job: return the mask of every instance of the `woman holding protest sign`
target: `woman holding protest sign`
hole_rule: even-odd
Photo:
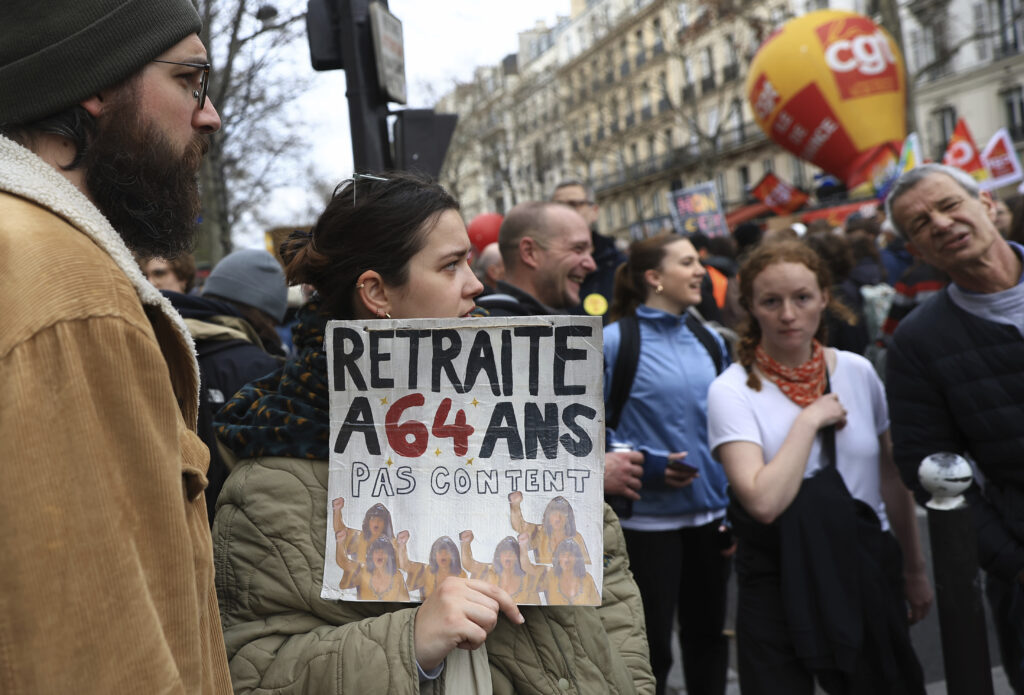
[[[537,604],[541,603],[537,585],[537,577],[526,573],[520,560],[520,545],[516,538],[508,536],[499,541],[495,549],[492,564],[488,565],[474,560],[471,544],[475,536],[471,530],[461,532],[462,558],[465,566],[472,574],[473,578],[488,581],[499,586],[513,597],[517,604]]]
[[[589,564],[590,560],[582,535],[576,530],[575,515],[570,503],[562,496],[555,497],[545,507],[542,523],[538,524],[526,522],[523,516],[521,508],[523,497],[520,491],[509,493],[511,525],[516,532],[527,535],[530,549],[534,551],[538,563],[551,564],[555,548],[564,540],[571,539],[577,543],[585,563]]]
[[[365,514],[361,531],[353,530],[344,524],[342,513],[344,506],[344,498],[340,497],[332,500],[333,520],[333,527],[336,534],[345,530],[345,544],[338,548],[339,555],[346,555],[355,560],[359,561],[365,558],[368,547],[381,537],[391,540],[393,544],[395,537],[390,513],[384,505],[379,503],[372,506]]]
[[[548,605],[591,605],[599,601],[596,585],[593,579],[587,572],[585,560],[579,544],[572,538],[566,538],[559,543],[552,554],[553,566],[535,565],[529,560],[528,552],[529,536],[524,533],[519,535],[521,564],[527,573],[535,577],[540,591],[544,593]]]
[[[282,250],[291,282],[312,284],[317,293],[301,311],[293,336],[298,351],[278,372],[248,385],[217,414],[218,434],[237,460],[220,497],[214,529],[218,590],[234,689],[247,692],[267,686],[263,678],[273,671],[276,694],[320,693],[511,692],[531,690],[538,683],[574,683],[581,692],[651,692],[654,686],[647,661],[639,596],[630,576],[618,527],[611,512],[605,514],[605,602],[600,608],[517,607],[509,593],[491,582],[450,576],[419,605],[321,600],[328,513],[329,389],[324,334],[327,319],[459,317],[469,314],[482,287],[468,266],[469,242],[456,202],[439,186],[413,175],[390,172],[386,177],[360,176],[341,185],[311,232],[293,234]]]
[[[652,662],[659,694],[664,692],[672,660],[673,623],[678,619],[684,678],[689,693],[725,693],[729,643],[723,633],[731,540],[723,527],[726,506],[725,477],[707,448],[706,393],[720,366],[728,360],[723,341],[687,312],[700,301],[705,272],[692,242],[675,234],[664,234],[631,244],[629,261],[618,269],[611,315],[615,322],[604,328],[606,422],[609,440],[627,443],[644,453],[642,486],[629,518],[622,519],[632,569],[643,597]],[[635,373],[630,382],[623,369],[635,364]]]
[[[908,623],[924,618],[932,598],[915,521],[913,501],[893,465],[885,392],[871,364],[859,355],[826,347],[822,316],[829,306],[842,316],[846,310],[830,296],[831,278],[822,258],[800,241],[781,241],[760,246],[748,256],[740,271],[741,303],[751,316],[741,331],[738,360],[713,383],[708,398],[710,445],[728,477],[733,498],[729,510],[739,542],[737,558],[738,581],[737,638],[740,683],[744,694],[812,694],[816,680],[828,693],[924,693],[923,676],[909,640]],[[890,521],[899,544],[888,531]]]
[[[359,599],[364,600],[389,601],[409,601],[409,592],[403,575],[399,572],[395,549],[390,539],[383,537],[379,537],[367,546],[362,562],[353,561],[344,552],[347,530],[336,531],[337,552],[336,559],[343,572],[340,588],[356,588]]]
[[[426,599],[450,576],[463,578],[467,576],[462,566],[458,549],[452,539],[446,536],[436,539],[432,545],[427,563],[410,561],[408,557],[408,547],[409,531],[402,531],[397,536],[398,559],[399,567],[408,575],[407,585],[411,591],[419,590],[422,599]]]

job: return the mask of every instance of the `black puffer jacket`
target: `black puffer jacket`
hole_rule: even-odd
[[[543,304],[531,295],[520,289],[503,281],[498,281],[496,292],[476,299],[477,309],[476,313],[483,316],[501,317],[520,316],[551,315],[558,313],[553,309]]]
[[[922,499],[923,492],[916,473],[922,458],[932,453],[944,451],[970,454],[986,479],[983,493],[976,485],[968,493],[978,533],[979,561],[984,569],[1010,582],[1024,567],[1024,339],[1016,328],[978,318],[957,306],[945,290],[934,295],[900,323],[888,352],[886,381],[896,461],[906,484]]]
[[[195,342],[200,372],[200,401],[198,421],[198,434],[210,450],[210,463],[206,496],[209,521],[212,526],[216,501],[228,471],[219,453],[212,427],[213,415],[245,384],[274,371],[282,364],[284,360],[266,352],[256,332],[231,305],[212,298],[162,291],[184,318]]]

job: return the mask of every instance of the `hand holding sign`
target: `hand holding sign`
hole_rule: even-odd
[[[448,577],[422,605],[417,612],[414,629],[414,645],[417,662],[424,671],[434,670],[454,648],[477,649],[497,624],[498,612],[502,612],[515,624],[523,624],[525,620],[510,595],[499,587],[483,581]]]

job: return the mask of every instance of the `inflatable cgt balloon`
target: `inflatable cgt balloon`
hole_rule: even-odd
[[[902,56],[890,35],[865,16],[846,11],[820,10],[789,21],[760,47],[750,66],[745,89],[757,122],[767,135],[793,153],[843,180],[849,189],[884,176],[883,169],[895,161],[906,133],[905,102],[905,73]]]
[[[503,216],[497,213],[492,213],[488,212],[479,214],[470,222],[467,228],[468,235],[472,245],[476,248],[477,252],[482,251],[490,243],[497,241],[500,226],[503,220]]]

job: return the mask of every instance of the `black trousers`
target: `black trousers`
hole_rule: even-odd
[[[892,652],[892,658],[902,661],[901,682],[889,681],[878,658],[879,650],[871,629],[865,630],[861,652],[852,675],[835,670],[823,670],[812,673],[797,656],[790,634],[790,628],[784,608],[779,576],[773,561],[763,562],[765,556],[741,542],[737,559],[738,596],[736,625],[738,671],[742,695],[814,695],[816,678],[820,688],[830,695],[873,695],[896,692],[908,695],[924,695],[923,673],[913,653]],[[884,603],[890,612],[903,617],[906,611],[901,584],[901,557],[898,543],[887,532],[883,538],[888,567],[891,575]],[[885,621],[885,616],[872,616],[875,620]]]
[[[732,561],[720,555],[717,536],[719,521],[704,526],[661,532],[624,531],[631,567],[642,597],[657,695],[663,695],[672,661],[671,644],[674,620],[678,618],[684,677],[688,695],[722,695],[725,691],[729,649],[728,639],[722,633],[725,622],[727,587]]]
[[[985,588],[991,611],[1004,671],[1011,686],[1018,695],[1024,695],[1024,588],[1007,582],[991,574],[986,574]]]

